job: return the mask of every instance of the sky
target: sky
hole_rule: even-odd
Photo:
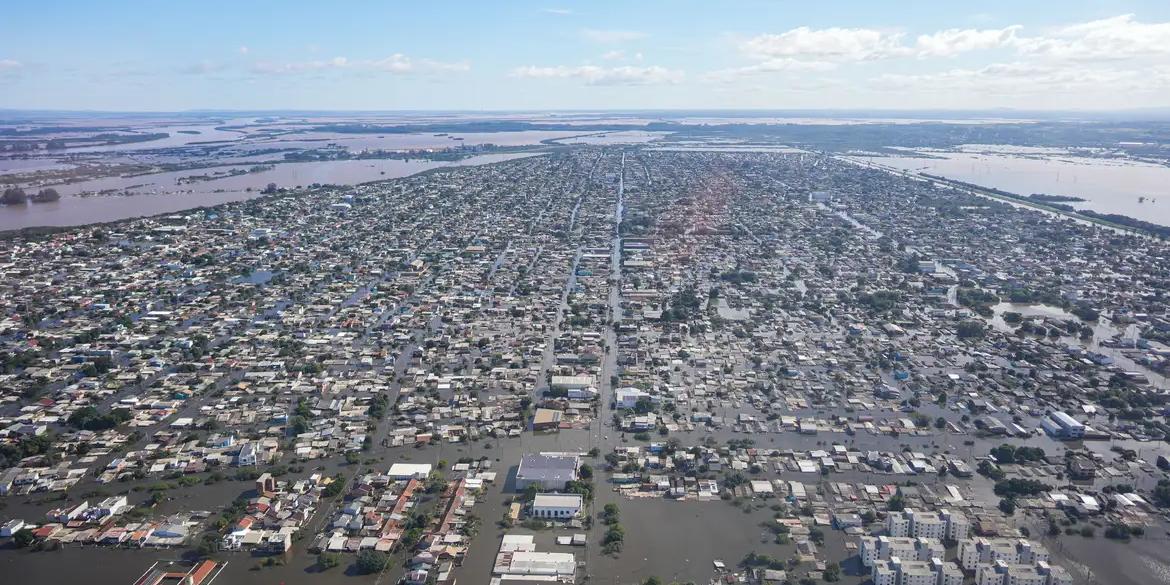
[[[866,109],[935,109],[1110,110],[1170,106],[1170,1],[983,0],[976,2],[900,0],[781,0],[471,1],[245,0],[73,1],[12,1],[0,10],[0,108],[130,111],[172,111],[196,109],[275,110]]]

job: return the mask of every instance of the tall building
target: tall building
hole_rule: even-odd
[[[945,538],[957,542],[968,538],[971,530],[971,526],[967,517],[962,512],[944,509],[940,511],[940,515],[943,519],[946,525],[946,533]]]
[[[954,563],[935,558],[924,561],[914,560],[905,560],[895,557],[888,560],[881,561],[873,566],[871,574],[874,585],[962,585],[964,577],[962,570]]]
[[[1035,564],[1010,564],[1003,561],[998,561],[992,564],[980,564],[976,570],[975,585],[1072,585],[1071,577],[1062,567],[1053,567],[1042,561]]]
[[[974,570],[980,565],[994,564],[1001,561],[1008,565],[1034,565],[1041,562],[1047,563],[1050,557],[1049,552],[1042,545],[1026,539],[995,538],[997,539],[976,538],[961,541],[959,545],[958,562],[964,569],[969,571]]]
[[[910,510],[899,512],[891,512],[886,519],[886,530],[888,535],[894,537],[906,537],[910,536]]]
[[[891,512],[887,518],[886,523],[887,532],[890,536],[897,537],[928,538],[941,540],[949,538],[959,540],[966,537],[970,527],[966,517],[960,513],[945,511],[941,513],[917,511],[910,509],[899,512]],[[952,536],[960,533],[962,536]]]
[[[944,558],[945,549],[940,541],[926,538],[892,537],[883,535],[878,537],[866,536],[861,538],[859,554],[864,566],[871,567],[882,561],[887,561],[893,558],[898,558],[904,561],[927,561],[933,558]]]

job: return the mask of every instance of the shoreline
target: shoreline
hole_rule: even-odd
[[[69,225],[42,225],[0,230],[0,241],[9,241],[23,237],[41,238],[75,229],[106,226],[114,226],[134,221],[161,217],[178,213],[217,210],[228,206],[281,196],[291,196],[310,192],[316,189],[335,187],[355,187],[383,183],[409,177],[416,177],[454,167],[465,166],[479,166],[505,163],[510,161],[548,154],[549,150],[518,150],[513,152],[473,154],[455,161],[434,161],[452,163],[426,169],[407,175],[350,184],[323,184],[318,187],[305,187],[300,189],[288,188],[284,191],[265,194],[258,190],[254,191],[257,196],[239,200],[207,205],[198,205],[174,211],[142,215],[107,221],[99,221]],[[494,155],[515,155],[505,160],[491,161],[473,165],[461,165],[460,162],[476,156],[491,156]],[[138,197],[150,195],[135,195]]]
[[[1123,233],[1156,239],[1164,240],[1168,237],[1155,230],[1113,222],[1103,218],[1085,214],[1078,210],[1071,211],[1056,207],[1052,204],[1021,195],[937,175],[900,169],[874,162],[858,160],[847,156],[834,156],[839,160],[887,172],[909,178],[932,181],[956,189],[964,190],[971,194],[1011,204],[1018,205],[1110,229]],[[1157,226],[1162,225],[1119,214],[1113,214],[1135,222],[1147,223]],[[1162,226],[1166,230],[1170,233],[1170,226]]]

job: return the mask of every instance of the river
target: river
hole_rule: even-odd
[[[1114,213],[1164,225],[1170,225],[1170,191],[1166,187],[1170,182],[1170,167],[1138,161],[1095,158],[1065,154],[1021,154],[981,152],[929,152],[930,156],[939,158],[905,157],[858,157],[899,169],[932,174],[1025,196],[1036,193],[1078,197],[1086,201],[1068,203],[1079,209],[1089,209],[1102,213]]]
[[[201,169],[153,174],[134,177],[110,177],[57,186],[63,197],[57,202],[36,204],[0,206],[0,231],[42,226],[69,226],[116,221],[134,217],[141,217],[261,197],[260,191],[270,182],[282,187],[306,186],[314,183],[353,184],[403,177],[435,168],[487,164],[531,156],[535,153],[510,153],[472,156],[458,161],[403,160],[391,159],[330,161],[277,164],[270,170],[179,184],[178,179],[233,169],[247,170],[248,166]],[[71,197],[77,193],[112,190],[134,193],[127,196]]]

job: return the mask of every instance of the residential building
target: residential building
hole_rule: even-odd
[[[389,478],[395,480],[426,479],[430,474],[433,468],[432,464],[398,463],[394,463],[390,468],[388,472]]]
[[[247,466],[253,466],[257,464],[258,459],[256,447],[255,443],[249,442],[243,444],[237,457],[237,465],[242,467]]]
[[[1071,585],[1072,581],[1071,577],[1063,568],[1050,566],[1045,562],[1039,562],[1035,564],[1010,564],[1003,561],[998,561],[992,564],[982,564],[976,568],[975,585]]]
[[[941,540],[949,537],[948,521],[938,513],[917,511],[910,509],[899,512],[891,512],[887,518],[886,526],[888,535],[896,537],[930,538]]]
[[[958,559],[961,566],[967,571],[975,570],[978,565],[995,563],[1001,561],[1008,565],[1027,564],[1035,564],[1041,562],[1049,562],[1049,552],[1042,545],[1026,539],[997,538],[993,539],[982,538],[960,541]]]
[[[962,585],[964,577],[962,570],[952,562],[944,561],[940,557],[927,560],[904,560],[896,556],[888,560],[880,561],[873,566],[871,573],[873,585]]]
[[[644,398],[649,399],[650,395],[646,392],[638,388],[629,387],[618,388],[614,391],[616,407],[620,409],[631,409],[635,408],[639,400]]]
[[[925,561],[935,558],[943,558],[946,550],[938,539],[882,536],[863,536],[860,542],[859,553],[863,566],[870,567],[882,561],[887,561],[895,557],[907,561]]]
[[[560,494],[540,493],[535,496],[531,509],[531,516],[540,519],[568,519],[576,517],[581,512],[583,505],[583,497],[579,494]]]
[[[969,520],[966,515],[959,511],[943,509],[939,513],[945,523],[945,539],[957,542],[968,538],[971,530],[971,525]]]

